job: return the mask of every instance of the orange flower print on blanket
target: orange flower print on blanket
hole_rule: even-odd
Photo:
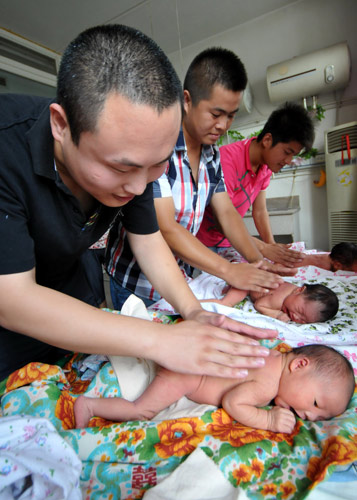
[[[183,419],[165,421],[157,426],[160,440],[160,443],[156,444],[155,447],[157,454],[162,458],[168,458],[173,455],[178,456],[183,456],[192,452],[198,445],[202,441],[204,436],[203,425],[199,419]]]
[[[64,430],[73,429],[75,425],[75,421],[73,408],[74,404],[75,398],[71,397],[69,393],[65,391],[62,391],[60,396],[57,401],[55,409],[55,417],[62,421],[62,426]]]
[[[235,421],[224,409],[219,409],[212,414],[213,423],[209,425],[207,429],[210,434],[221,441],[228,441],[230,445],[236,447],[251,443],[255,443],[262,440],[266,439],[270,441],[274,441],[279,443],[283,441],[287,442],[291,446],[302,425],[302,421],[297,421],[294,430],[293,434],[284,434],[277,432],[266,431],[245,426]]]
[[[218,409],[216,412],[212,413],[213,424],[208,425],[208,432],[221,441],[228,441],[233,447],[238,447],[263,440],[268,440],[278,442],[286,441],[291,446],[293,443],[294,437],[298,434],[302,424],[301,421],[297,421],[293,434],[285,434],[251,428],[234,421],[230,415],[222,409]]]
[[[6,390],[11,391],[20,387],[31,384],[32,382],[47,379],[53,379],[57,378],[61,383],[67,383],[67,380],[63,373],[61,368],[57,366],[38,362],[31,362],[22,368],[13,372],[8,378],[6,385]]]
[[[281,498],[284,499],[292,498],[292,496],[296,491],[297,488],[296,487],[291,481],[285,481],[287,482],[281,484],[279,487],[280,493],[281,491]]]
[[[236,469],[234,469],[232,473],[233,477],[236,481],[236,485],[240,485],[240,484],[245,482],[246,483],[250,481],[252,477],[253,473],[252,468],[248,465],[244,464],[240,464]]]
[[[346,439],[341,436],[332,436],[324,442],[324,445],[320,456],[313,456],[309,461],[307,472],[307,476],[312,482],[311,488],[313,488],[314,484],[318,483],[324,479],[326,475],[328,466],[336,464],[342,465],[351,463],[357,460],[357,443]]]

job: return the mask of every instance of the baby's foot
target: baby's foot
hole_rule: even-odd
[[[83,428],[87,427],[90,419],[92,415],[89,406],[89,398],[81,395],[76,400],[74,404],[75,428]]]

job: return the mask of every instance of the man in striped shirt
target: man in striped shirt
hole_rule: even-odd
[[[155,207],[160,229],[184,273],[189,274],[194,267],[224,279],[232,286],[243,289],[261,291],[277,287],[282,279],[267,269],[285,271],[282,267],[275,268],[263,258],[227,194],[220,162],[219,150],[214,144],[229,128],[238,109],[247,81],[246,71],[240,59],[231,51],[221,48],[211,48],[200,53],[191,64],[184,80],[184,118],[176,146],[164,173],[154,184]],[[133,257],[124,230],[117,225],[111,230],[107,255],[107,269],[111,279],[111,290],[114,308],[119,309],[131,292],[142,298],[148,306],[160,298]],[[225,235],[231,243],[245,258],[250,263],[232,264],[202,244],[196,237],[208,203],[210,205]]]

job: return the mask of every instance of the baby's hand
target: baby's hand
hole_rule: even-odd
[[[277,319],[279,319],[281,321],[285,322],[289,322],[290,320],[289,316],[285,313],[284,312],[280,312],[277,317]]]
[[[295,426],[296,420],[294,414],[289,409],[276,406],[268,411],[268,430],[275,432],[287,433],[290,434],[293,430]]]

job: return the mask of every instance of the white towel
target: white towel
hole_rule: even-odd
[[[225,478],[223,474],[217,466],[200,448],[196,448],[185,461],[160,483],[146,492],[143,497],[144,500],[248,500],[248,498],[243,490],[235,487]]]

